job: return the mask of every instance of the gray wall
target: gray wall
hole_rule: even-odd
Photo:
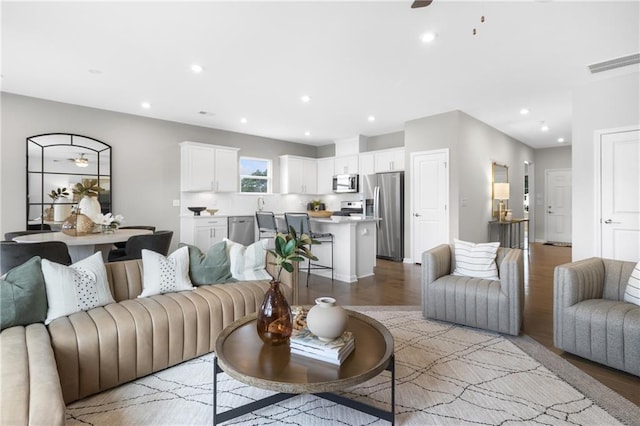
[[[391,133],[368,137],[366,143],[367,147],[367,151],[372,151],[385,149],[392,148],[396,148],[403,147],[405,143],[404,131],[399,131]]]
[[[491,166],[494,161],[509,166],[509,180],[512,184],[510,207],[515,218],[523,216],[522,202],[524,194],[524,161],[533,161],[533,149],[459,110],[410,121],[405,124],[405,144],[407,168],[406,179],[406,197],[411,198],[410,153],[415,152],[449,148],[450,165],[449,169],[450,189],[449,211],[450,217],[450,239],[457,238],[477,242],[485,242],[489,239],[488,222],[492,220],[491,213]],[[411,234],[407,231],[405,253],[410,254]],[[411,220],[411,212],[407,211],[405,218],[408,224]]]
[[[405,122],[405,198],[406,202],[405,215],[405,256],[411,256],[411,246],[413,237],[409,231],[412,216],[409,209],[412,191],[410,154],[413,152],[428,151],[440,149],[449,149],[449,174],[450,184],[449,217],[450,225],[449,234],[451,239],[458,237],[459,208],[457,203],[450,201],[458,198],[458,178],[459,162],[457,156],[458,130],[460,111],[452,111],[445,113]],[[412,259],[415,263],[419,260]]]
[[[508,166],[508,177],[510,185],[510,198],[508,207],[512,212],[514,218],[524,218],[523,202],[524,198],[524,185],[525,161],[533,162],[534,150],[528,146],[484,123],[462,112],[460,119],[459,157],[459,198],[451,202],[457,202],[461,205],[464,201],[465,207],[460,206],[459,225],[459,234],[461,239],[479,242],[488,241],[488,222],[492,220],[491,211],[492,178],[491,173],[493,161]]]
[[[640,73],[634,72],[623,75],[614,75],[606,80],[600,79],[576,88],[573,95],[572,158],[573,181],[572,202],[573,210],[572,229],[581,231],[573,233],[573,246],[572,255],[574,260],[600,255],[599,243],[596,239],[596,232],[600,219],[597,207],[594,175],[599,172],[595,167],[596,150],[598,143],[595,139],[595,132],[601,130],[640,125]],[[610,70],[609,75],[616,72]]]
[[[534,181],[533,191],[530,195],[530,203],[537,213],[535,217],[534,235],[532,235],[532,240],[539,242],[545,242],[545,231],[546,211],[544,203],[546,195],[545,192],[545,171],[553,169],[571,169],[572,165],[571,160],[572,149],[570,145],[560,147],[540,149],[535,150],[534,157],[535,178]]]
[[[317,147],[318,157],[318,158],[322,158],[333,157],[335,156],[335,145],[336,144],[332,143],[330,144]]]
[[[239,154],[273,159],[274,170],[274,191],[279,192],[278,156],[286,154],[316,157],[317,151],[316,147],[226,131],[195,126],[26,97],[5,93],[1,93],[2,123],[0,150],[1,159],[0,182],[0,235],[12,230],[24,229],[26,221],[25,203],[26,195],[26,138],[33,135],[53,132],[74,133],[93,137],[112,146],[112,180],[114,213],[123,214],[128,224],[153,224],[159,229],[173,230],[177,236],[179,229],[179,207],[172,207],[172,200],[180,198],[180,152],[178,143],[186,140],[241,148]]]

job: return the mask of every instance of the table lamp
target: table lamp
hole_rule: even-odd
[[[499,213],[499,221],[504,221],[506,212],[505,207],[504,200],[509,200],[509,183],[494,183],[494,199],[500,200],[498,205]]]

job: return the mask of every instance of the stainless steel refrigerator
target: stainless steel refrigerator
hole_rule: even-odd
[[[363,176],[363,196],[365,203],[365,215],[379,217],[377,233],[377,257],[402,262],[404,253],[404,172],[390,172]]]

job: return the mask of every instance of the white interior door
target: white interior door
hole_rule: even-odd
[[[601,135],[601,218],[600,222],[602,243],[602,257],[621,260],[636,261],[640,259],[640,137],[640,131],[629,131]]]
[[[411,154],[411,166],[412,209],[411,213],[412,223],[412,257],[414,263],[421,263],[423,252],[440,244],[449,242],[449,222],[448,207],[449,193],[448,150],[438,150]]]
[[[571,169],[558,169],[556,170],[545,170],[546,215],[545,228],[545,237],[547,241],[556,242],[571,242],[571,226],[572,202]]]

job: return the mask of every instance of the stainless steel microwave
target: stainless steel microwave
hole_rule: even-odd
[[[345,174],[341,175],[337,175],[333,177],[333,184],[332,188],[334,193],[357,193],[359,190],[359,179],[357,174]]]

